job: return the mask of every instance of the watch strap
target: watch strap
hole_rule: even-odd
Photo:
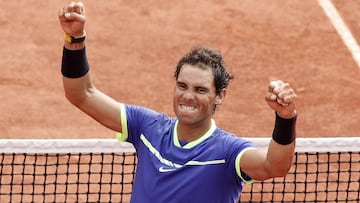
[[[73,43],[79,43],[84,41],[86,37],[86,33],[85,30],[81,36],[73,36],[67,35],[65,32],[64,40],[67,42],[72,44]]]

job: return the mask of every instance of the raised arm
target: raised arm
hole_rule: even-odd
[[[277,81],[269,84],[269,90],[266,95],[266,100],[268,104],[275,112],[275,124],[271,141],[269,144],[268,151],[264,152],[257,150],[249,150],[245,152],[241,160],[240,167],[242,171],[255,180],[263,180],[275,177],[279,177],[286,176],[293,162],[294,153],[295,149],[296,125],[297,111],[296,113],[295,102],[296,94],[289,84],[281,81]]]
[[[120,115],[120,106],[118,102],[96,89],[91,79],[86,53],[85,42],[86,35],[85,28],[85,22],[86,18],[84,5],[80,2],[71,2],[71,3],[58,12],[58,17],[65,36],[61,70],[63,75],[63,84],[66,97],[71,103],[90,116],[105,126],[117,132],[121,132]]]

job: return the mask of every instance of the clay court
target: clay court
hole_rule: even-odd
[[[177,60],[193,46],[205,44],[216,48],[223,52],[228,66],[236,79],[230,84],[225,102],[215,117],[218,126],[244,137],[268,137],[272,131],[274,115],[264,101],[264,96],[269,80],[280,79],[291,83],[298,94],[297,105],[299,115],[298,124],[298,137],[309,137],[359,136],[360,107],[360,69],[353,56],[318,1],[220,1],[216,0],[195,2],[191,0],[173,2],[167,1],[121,1],[112,0],[104,2],[85,1],[88,16],[86,27],[88,35],[87,39],[88,55],[95,83],[99,89],[122,102],[150,107],[158,111],[172,115],[172,93],[174,82],[172,76]],[[27,1],[10,1],[2,2],[0,17],[1,50],[0,73],[0,130],[2,138],[114,138],[114,132],[106,129],[68,103],[63,93],[60,69],[63,40],[63,34],[57,19],[57,11],[67,2],[61,1],[31,0]],[[360,40],[360,1],[332,1],[355,39]]]

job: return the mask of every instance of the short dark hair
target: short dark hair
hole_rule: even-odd
[[[226,70],[225,65],[222,54],[218,51],[214,49],[207,47],[195,47],[188,53],[181,58],[178,63],[175,70],[174,75],[175,79],[177,80],[180,71],[184,64],[196,65],[197,66],[204,69],[209,68],[211,69],[214,77],[214,82],[216,90],[216,94],[219,95],[222,89],[226,88],[232,79],[235,77]]]

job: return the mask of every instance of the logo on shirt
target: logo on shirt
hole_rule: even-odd
[[[160,167],[159,168],[159,172],[163,173],[175,171],[177,169],[175,168],[166,168],[162,166]]]

